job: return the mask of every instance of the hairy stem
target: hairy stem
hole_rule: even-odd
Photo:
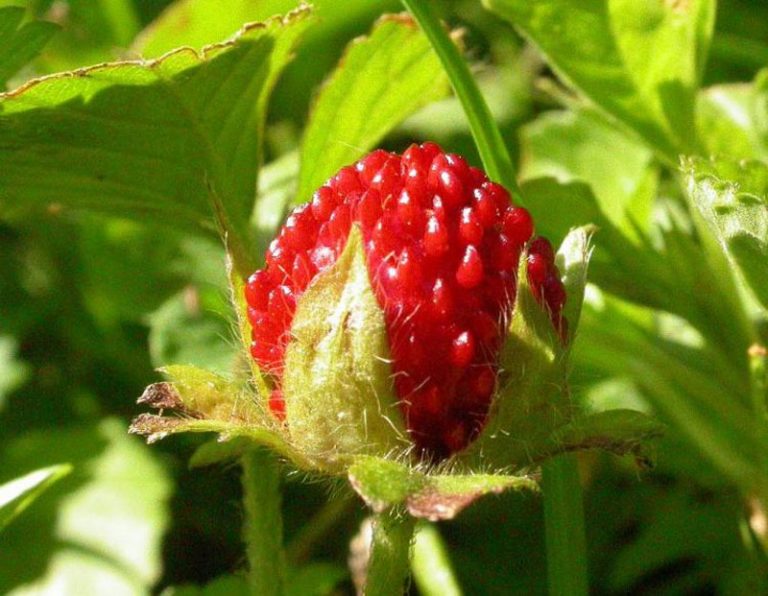
[[[404,592],[404,584],[408,576],[409,568],[409,553],[415,525],[415,520],[410,515],[396,512],[385,512],[374,515],[373,524],[372,540],[364,588],[363,592],[364,596],[401,596]]]
[[[451,84],[462,105],[470,125],[471,131],[485,169],[490,178],[502,184],[512,193],[517,204],[523,204],[517,184],[515,171],[508,151],[488,106],[459,50],[450,37],[437,16],[429,0],[401,0],[419,24],[432,45],[450,79]]]
[[[542,467],[543,476],[542,485],[544,504],[548,586],[550,595],[555,596],[586,596],[588,592],[586,546],[582,492],[578,473],[576,457],[572,454],[565,454],[547,461]]]
[[[285,558],[283,550],[283,531],[281,511],[280,477],[278,463],[274,455],[266,449],[257,448],[246,451],[241,458],[244,514],[244,539],[248,564],[248,581],[250,593],[255,596],[279,596],[284,592]]]
[[[420,593],[425,596],[461,596],[462,592],[453,571],[444,542],[437,527],[433,524],[425,522],[419,522],[416,532],[411,563],[414,579]]]

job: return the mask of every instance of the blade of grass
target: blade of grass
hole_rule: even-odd
[[[523,204],[517,184],[514,167],[499,129],[494,120],[489,108],[476,83],[467,64],[463,59],[458,49],[444,28],[430,3],[423,0],[401,0],[405,6],[418,22],[440,59],[449,77],[452,86],[463,107],[486,172],[490,178],[502,184],[511,192],[517,204]]]

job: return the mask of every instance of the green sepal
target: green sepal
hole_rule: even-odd
[[[563,308],[562,314],[568,322],[569,331],[566,339],[569,345],[573,343],[578,328],[587,280],[587,270],[592,251],[591,238],[595,230],[593,226],[584,226],[570,231],[561,244],[556,255],[556,263],[561,273],[561,279],[566,292],[567,300]]]
[[[452,519],[462,510],[484,495],[495,494],[508,490],[538,490],[538,485],[531,477],[502,474],[466,474],[422,472],[396,460],[367,456],[356,457],[348,471],[350,484],[372,510],[380,512],[397,507],[404,507],[412,516],[433,521]]]
[[[161,370],[169,377],[170,381],[149,385],[137,403],[160,410],[160,414],[142,414],[135,418],[128,432],[145,436],[148,443],[153,443],[173,434],[192,432],[204,433],[209,432],[218,433],[221,443],[242,437],[259,445],[269,447],[301,468],[310,470],[312,466],[302,454],[291,446],[278,423],[261,405],[248,385],[239,385],[208,371],[191,366],[174,365]],[[165,410],[170,410],[173,415],[164,415]]]
[[[614,409],[600,412],[580,417],[555,431],[551,438],[551,450],[541,454],[546,458],[566,452],[590,449],[598,449],[618,455],[632,455],[640,468],[651,469],[655,462],[655,447],[652,441],[661,437],[664,433],[664,425],[653,418],[641,412],[627,409]]]
[[[498,387],[489,411],[487,423],[480,435],[458,459],[463,462],[496,468],[523,467],[536,460],[536,453],[545,446],[554,429],[571,421],[573,413],[566,382],[567,370],[566,364],[568,348],[559,336],[545,308],[537,302],[528,283],[526,254],[520,260],[516,298],[505,341],[500,354]],[[581,268],[571,261],[573,286],[583,279]],[[568,250],[569,259],[579,252]],[[581,252],[585,258],[589,255],[586,250]]]
[[[250,373],[250,377],[260,403],[265,408],[271,391],[268,382],[255,361],[250,354],[250,347],[251,327],[247,315],[248,306],[245,296],[245,282],[236,269],[231,254],[227,251],[227,269],[230,291],[230,299],[235,312],[238,329],[238,334],[242,347],[243,361],[247,363]]]
[[[410,445],[394,391],[384,314],[370,285],[360,229],[353,225],[344,250],[334,265],[316,277],[298,301],[291,329],[292,338],[286,351],[283,385],[287,427],[292,443],[320,466],[330,470],[341,470],[350,455],[390,455],[407,450]]]

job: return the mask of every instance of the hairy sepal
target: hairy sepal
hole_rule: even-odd
[[[433,521],[452,519],[465,508],[486,494],[497,494],[509,490],[538,490],[538,486],[532,477],[482,473],[460,474],[435,471],[421,471],[399,461],[368,456],[356,457],[348,472],[350,484],[372,510],[380,512],[395,508],[404,508],[412,516]]]
[[[385,319],[370,283],[360,230],[353,225],[344,250],[334,265],[316,277],[298,301],[291,329],[292,337],[286,351],[283,385],[287,428],[293,444],[321,467],[331,470],[343,469],[350,456],[363,454],[384,456],[402,452],[410,446],[394,391]]]
[[[129,431],[146,437],[150,444],[174,434],[193,432],[198,433],[217,433],[220,442],[227,442],[241,437],[252,443],[270,448],[290,460],[298,467],[308,469],[312,467],[304,457],[288,443],[283,433],[272,417],[263,408],[249,385],[239,385],[211,372],[196,367],[184,365],[175,365],[161,369],[170,380],[150,385],[138,400],[139,404],[158,410],[158,414],[144,413],[135,418],[130,427]],[[214,458],[209,457],[207,463],[214,463]]]
[[[519,469],[538,464],[561,453],[589,449],[599,449],[619,455],[632,454],[641,467],[651,467],[653,462],[651,441],[662,434],[663,426],[644,414],[629,410],[611,410],[587,415],[572,401],[567,381],[570,351],[575,338],[586,284],[588,263],[591,255],[590,239],[594,229],[589,226],[572,230],[566,237],[557,253],[557,262],[568,297],[563,313],[570,325],[567,337],[559,337],[546,311],[534,297],[527,280],[527,259],[523,258],[518,273],[518,291],[506,341],[501,351],[499,385],[486,426],[477,441],[456,458],[460,465],[489,467],[493,469]]]

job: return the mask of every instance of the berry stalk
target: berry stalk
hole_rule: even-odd
[[[411,542],[415,527],[415,519],[411,516],[398,511],[388,511],[376,515],[373,520],[372,539],[368,564],[363,592],[364,596],[398,596],[403,594],[405,581],[409,571],[409,557]]]
[[[280,477],[278,464],[275,455],[266,449],[259,448],[246,451],[241,458],[244,514],[243,539],[245,543],[248,563],[248,582],[250,593],[254,596],[280,596],[284,592],[285,569],[285,559],[283,547],[283,528],[281,508]]]

